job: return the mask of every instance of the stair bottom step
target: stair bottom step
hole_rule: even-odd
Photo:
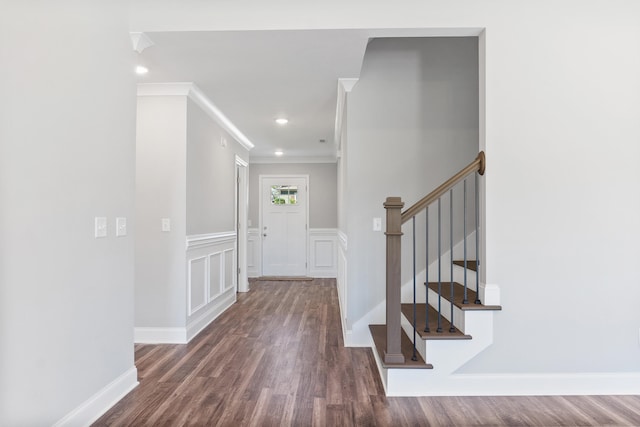
[[[368,325],[374,341],[375,346],[381,361],[384,368],[396,368],[419,369],[433,369],[432,365],[425,362],[419,353],[416,352],[417,361],[411,360],[413,353],[413,345],[408,336],[402,330],[401,341],[401,350],[406,362],[402,364],[390,364],[384,362],[384,354],[386,347],[386,325]]]

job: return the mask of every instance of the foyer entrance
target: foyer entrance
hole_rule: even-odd
[[[262,245],[262,276],[305,276],[307,272],[308,175],[260,175],[260,229]]]

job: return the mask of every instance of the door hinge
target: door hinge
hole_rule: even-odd
[[[237,270],[237,274],[240,275],[241,270],[239,267]]]
[[[309,263],[305,262],[305,268],[308,268],[308,264]]]

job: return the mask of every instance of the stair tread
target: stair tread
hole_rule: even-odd
[[[437,319],[438,313],[433,307],[429,306],[429,326],[430,332],[425,332],[424,329],[426,320],[425,303],[418,303],[416,306],[416,331],[423,340],[450,340],[471,339],[471,336],[465,334],[456,327],[454,332],[449,331],[451,324],[444,316],[441,316],[441,322],[442,332],[437,332]],[[412,323],[413,315],[413,304],[412,303],[402,304],[401,309],[405,317]],[[447,310],[450,308],[443,305],[442,310]]]
[[[474,271],[477,271],[477,261],[475,260],[467,260],[467,268]],[[464,260],[454,260],[452,264],[460,266],[464,268],[465,264],[464,265]]]
[[[475,304],[476,297],[477,293],[469,287],[467,289],[467,297],[468,303],[463,305],[464,295],[464,286],[458,282],[454,282],[454,305],[462,310],[500,310],[503,308],[499,305],[493,305]],[[450,298],[450,282],[441,282],[442,290],[442,297],[448,301]],[[438,282],[429,282],[428,286],[432,290],[437,293],[438,289]]]
[[[393,364],[385,363],[384,358],[384,352],[386,348],[386,325],[369,325],[375,346],[383,366],[383,367],[388,368],[424,369],[433,369],[432,365],[424,361],[420,354],[416,352],[418,361],[411,360],[413,353],[413,345],[409,338],[404,331],[402,331],[401,340],[401,351],[405,358],[405,363],[401,364]]]

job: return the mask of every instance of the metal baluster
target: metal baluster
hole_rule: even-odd
[[[416,226],[415,215],[412,218],[413,231],[412,236],[413,234],[413,354],[411,359],[414,361],[417,361],[416,348],[416,289]]]
[[[430,333],[429,320],[429,209],[427,205],[426,210],[426,270],[426,274],[425,285],[426,289],[425,306],[425,325],[424,332]]]
[[[453,189],[450,189],[449,195],[450,201],[450,265],[450,325],[449,332],[455,332],[455,328],[453,324],[454,320],[454,292],[453,269]]]
[[[481,301],[479,297],[479,288],[480,266],[479,238],[479,175],[476,171],[475,176],[475,233],[476,247],[476,295],[475,304],[481,304]]]
[[[442,292],[441,267],[441,197],[438,200],[438,309],[437,326],[436,333],[442,333],[441,318],[441,296]]]
[[[464,295],[462,303],[464,304],[468,304],[468,295],[467,291],[468,287],[467,282],[467,250],[466,227],[467,203],[467,183],[466,178],[463,182],[464,199],[463,204],[463,228],[464,250]]]

